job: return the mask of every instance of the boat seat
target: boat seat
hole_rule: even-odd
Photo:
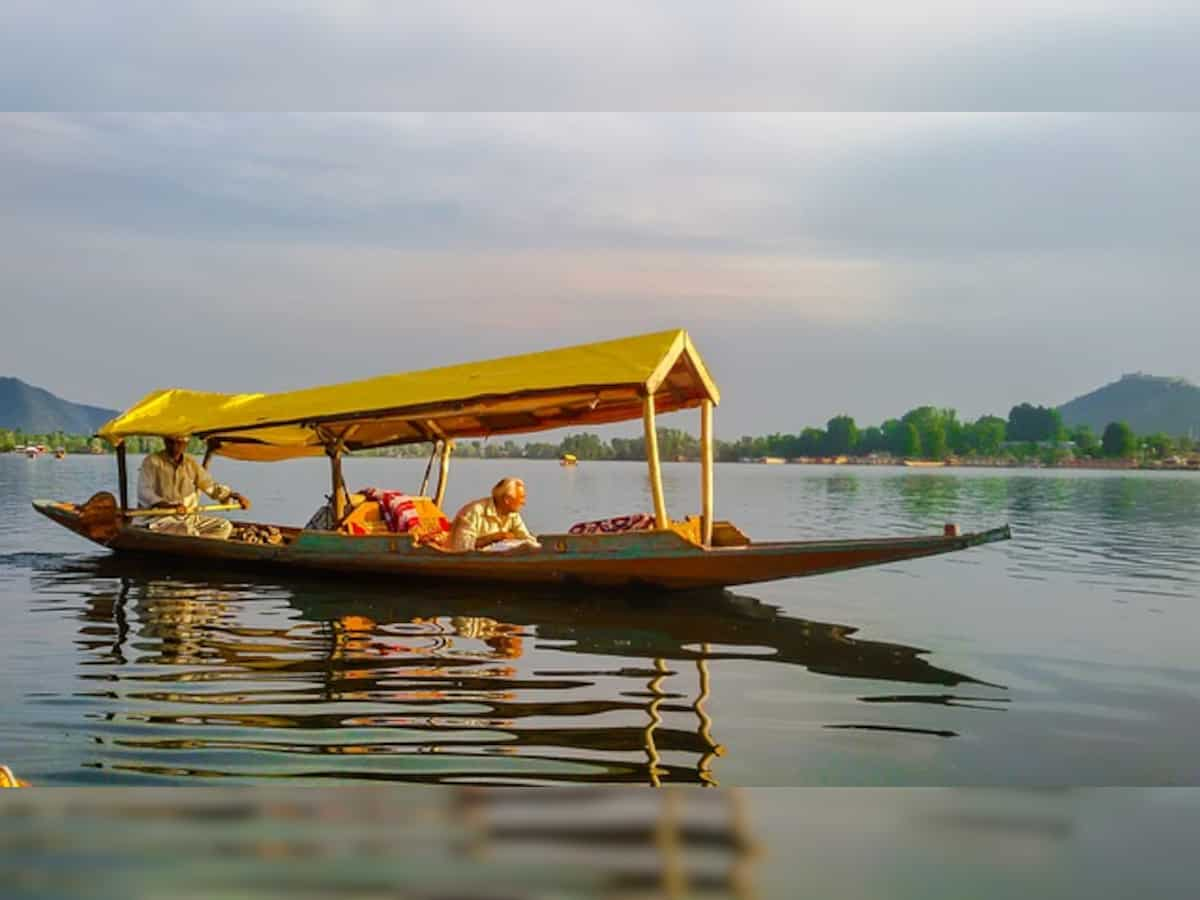
[[[698,516],[687,516],[684,520],[670,522],[670,529],[691,543],[698,545],[702,545],[702,535],[701,518]]]
[[[713,524],[712,546],[716,547],[731,546],[748,546],[751,542],[748,536],[729,521],[716,520]]]
[[[727,521],[718,520],[713,523],[711,546],[715,547],[730,546],[746,546],[751,543],[750,539],[734,525]],[[682,521],[671,521],[671,529],[690,542],[702,547],[702,517],[689,515]]]
[[[340,529],[343,533],[355,535],[391,534],[379,501],[365,499],[344,518]],[[417,518],[415,523],[405,532],[416,541],[423,541],[433,539],[438,535],[447,533],[448,518],[430,497],[414,496],[413,501]]]
[[[353,508],[351,512],[342,520],[339,530],[348,534],[359,535],[385,533],[389,530],[378,502],[373,500],[369,501],[364,500]]]

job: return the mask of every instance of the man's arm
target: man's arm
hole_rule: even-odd
[[[490,545],[505,540],[510,540],[516,536],[508,531],[502,531],[476,537],[473,549],[481,550]]]
[[[194,469],[194,480],[198,488],[218,502],[223,503],[231,501],[236,502],[244,509],[248,509],[250,505],[249,500],[242,495],[234,491],[230,487],[216,482],[205,468],[193,460],[189,460]]]
[[[514,513],[509,523],[509,533],[513,538],[527,541],[533,543],[538,543],[536,538],[528,529],[519,513]]]
[[[479,526],[478,517],[473,510],[468,509],[463,511],[456,517],[452,527],[450,547],[453,551],[462,552],[471,551],[477,549]]]

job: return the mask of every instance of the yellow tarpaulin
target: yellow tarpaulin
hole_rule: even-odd
[[[673,330],[623,339],[276,394],[222,394],[175,389],[156,391],[101,428],[98,435],[115,444],[132,435],[193,435],[206,439],[216,453],[236,458],[267,461],[321,454],[334,445],[350,450],[440,439],[523,433],[567,426],[593,425],[641,418],[643,397],[653,393],[658,413],[698,406],[704,399],[719,403],[719,393],[684,330]]]

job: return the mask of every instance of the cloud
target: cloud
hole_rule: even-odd
[[[339,108],[496,109],[682,108],[689,109],[1179,109],[1193,106],[1190,85],[1196,82],[1198,22],[1190,6],[1169,0],[1130,5],[1108,0],[1047,3],[1030,0],[981,5],[929,0],[914,4],[823,2],[613,2],[601,4],[568,0],[483,5],[465,0],[312,3],[263,0],[227,4],[182,0],[166,6],[149,0],[126,0],[118,6],[96,0],[52,8],[29,0],[9,0],[0,16],[0,100],[6,108],[275,109]]]
[[[718,431],[791,430],[845,411],[869,422],[925,401],[956,406],[966,415],[1005,411],[1017,401],[1061,402],[1135,368],[1195,377],[1194,354],[1180,337],[1200,325],[1193,244],[1199,192],[1189,153],[1198,136],[1195,116],[1055,115],[150,115],[0,116],[0,265],[5,273],[4,314],[20,325],[0,336],[4,369],[76,400],[114,406],[158,382],[219,390],[278,389],[680,326],[692,329],[722,384],[725,402]]]

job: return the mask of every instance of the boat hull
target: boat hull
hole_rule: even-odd
[[[447,553],[428,547],[416,547],[403,535],[351,536],[333,532],[281,528],[287,540],[283,545],[252,544],[154,532],[139,526],[120,525],[112,537],[95,541],[115,551],[190,559],[206,563],[237,563],[293,569],[356,574],[372,573],[422,579],[527,584],[575,583],[599,586],[640,586],[684,590],[719,588],[847,570],[951,552],[1010,538],[1008,526],[972,534],[836,541],[766,542],[707,548],[696,545],[672,531],[584,535],[559,534],[541,535],[542,548],[522,548],[504,553]],[[72,505],[34,500],[34,508],[66,528],[88,537],[77,511]]]

